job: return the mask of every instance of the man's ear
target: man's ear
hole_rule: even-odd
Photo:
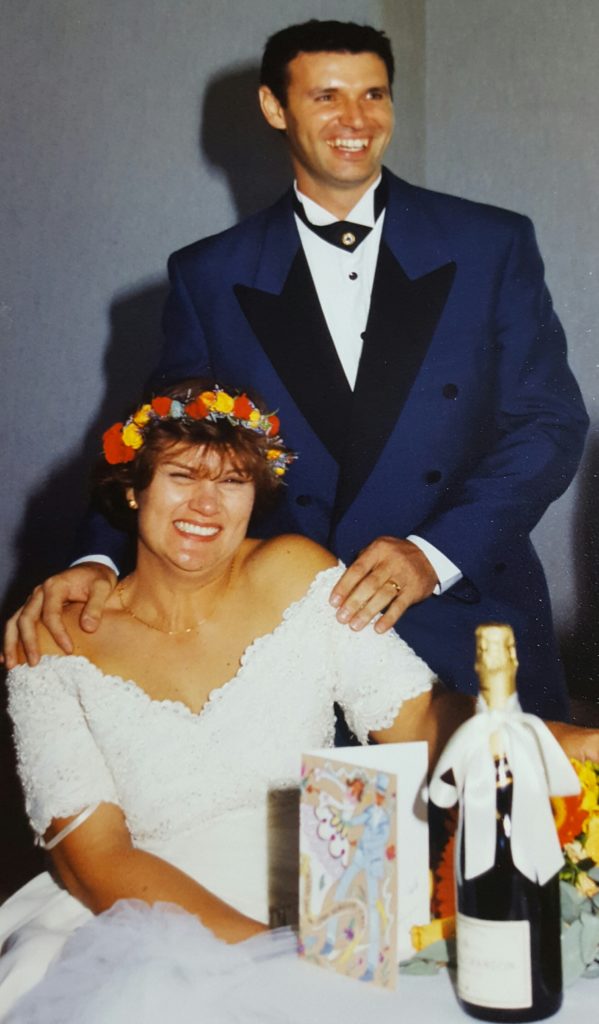
[[[259,101],[262,112],[269,125],[275,129],[285,131],[287,126],[284,108],[269,87],[262,84],[259,88]]]

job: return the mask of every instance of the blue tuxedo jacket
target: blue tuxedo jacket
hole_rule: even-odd
[[[555,645],[546,582],[528,535],[548,506],[569,485],[580,458],[587,422],[579,390],[567,365],[565,340],[544,282],[543,267],[530,220],[513,213],[417,188],[387,173],[388,199],[364,345],[354,392],[349,388],[323,317],[295,225],[289,192],[270,208],[224,232],[176,252],[169,260],[171,290],[165,311],[166,346],[153,385],[207,373],[223,383],[256,390],[281,417],[284,439],[300,455],[289,474],[284,499],[262,528],[263,533],[298,532],[314,538],[349,563],[368,542],[382,535],[404,537],[413,532],[430,541],[460,567],[464,578],[448,592],[408,609],[396,629],[452,688],[475,692],[473,628],[482,621],[509,621],[515,630],[520,661],[519,688],[524,707],[550,717],[564,717],[568,705]]]

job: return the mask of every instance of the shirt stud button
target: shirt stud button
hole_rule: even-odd
[[[348,275],[349,277],[349,279],[353,281],[357,279],[359,277],[358,276],[357,272],[353,271]]]

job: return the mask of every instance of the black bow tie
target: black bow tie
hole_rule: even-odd
[[[326,241],[348,252],[353,252],[367,236],[373,228],[346,220],[342,220],[326,225],[316,225],[309,221],[303,206],[294,189],[293,194],[293,207],[294,211],[304,224],[320,237]],[[384,175],[374,193],[374,211],[375,223],[386,204],[387,190]]]

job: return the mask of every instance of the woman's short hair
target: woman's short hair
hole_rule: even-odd
[[[259,430],[244,427],[234,415],[221,414],[200,418],[184,415],[177,417],[152,415],[138,429],[143,441],[127,461],[108,461],[105,456],[96,465],[92,478],[92,499],[95,506],[119,529],[134,533],[137,524],[136,515],[127,502],[126,491],[131,488],[136,494],[146,489],[152,481],[158,462],[167,449],[200,445],[223,459],[230,458],[236,468],[249,475],[255,487],[254,517],[259,517],[270,509],[283,485],[282,476],[273,471],[273,456],[280,455],[275,465],[291,461],[293,456],[278,436],[274,437]],[[185,406],[204,395],[221,395],[246,399],[265,417],[276,418],[266,407],[262,400],[253,395],[244,395],[206,378],[196,378],[183,381],[163,389],[157,403],[166,398]],[[106,436],[124,424],[116,424],[104,436],[107,452]]]

